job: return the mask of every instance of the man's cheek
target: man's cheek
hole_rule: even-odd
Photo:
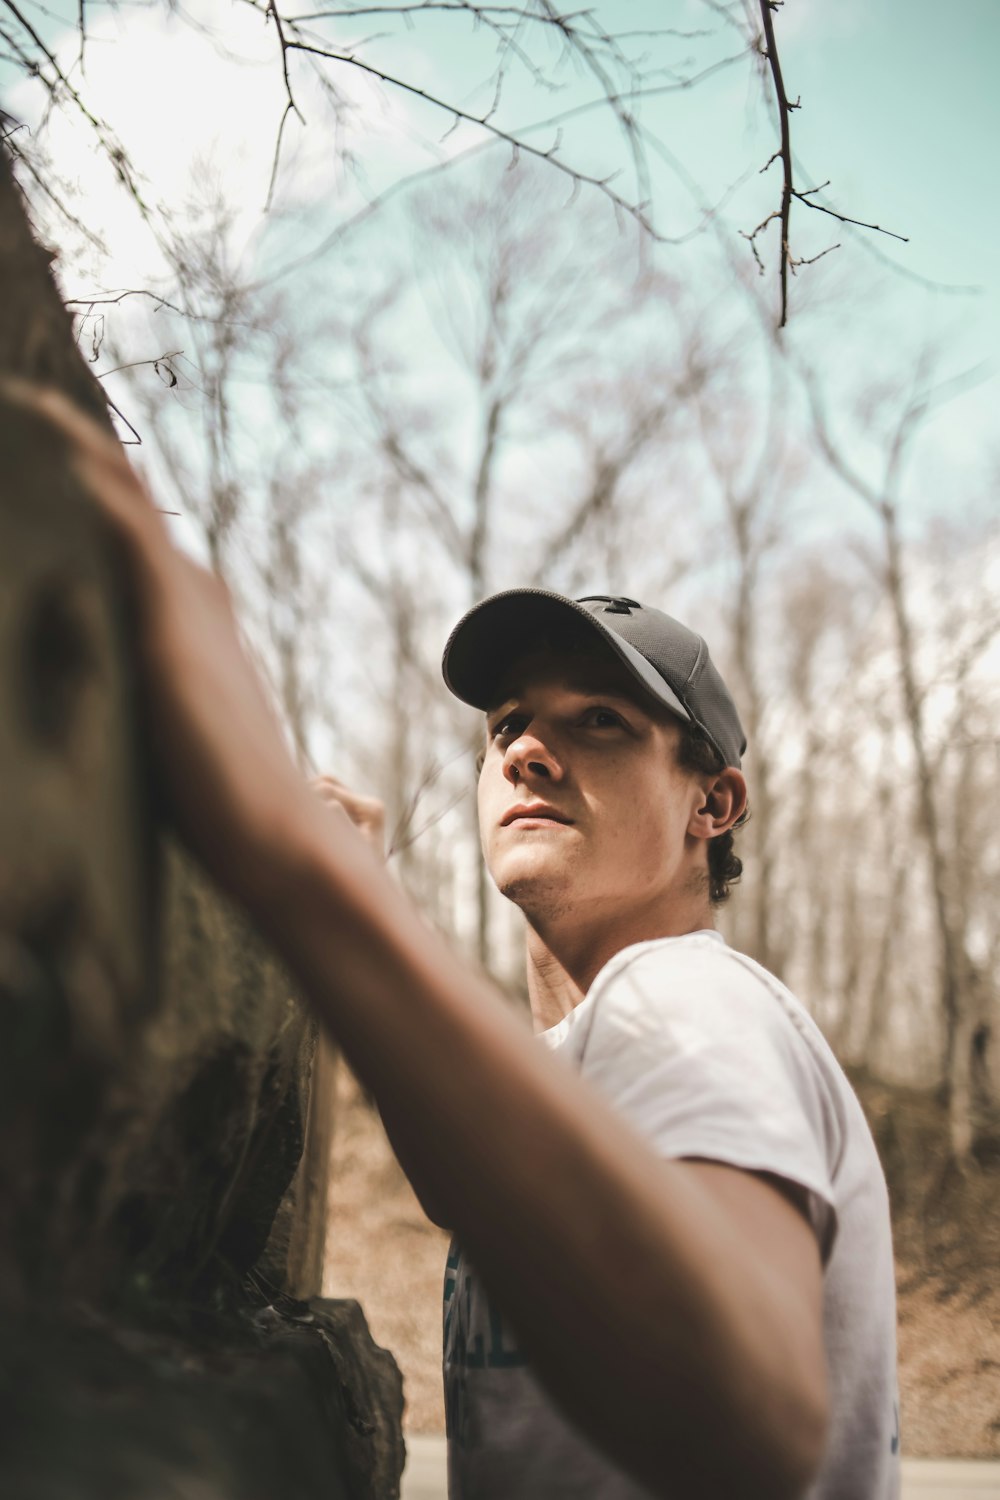
[[[495,788],[489,778],[489,768],[485,768],[481,775],[477,787],[477,805],[480,829],[483,837],[484,846],[494,829],[497,819],[494,811],[497,801],[497,796]]]
[[[669,867],[674,851],[670,828],[660,815],[663,811],[642,800],[637,800],[630,818],[620,824],[618,846],[632,874],[644,883],[662,876]]]

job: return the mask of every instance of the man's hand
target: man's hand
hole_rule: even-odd
[[[275,866],[274,850],[292,851],[314,818],[314,802],[290,755],[272,707],[245,652],[224,583],[175,549],[152,499],[119,444],[59,393],[5,380],[2,394],[65,440],[71,464],[124,557],[123,575],[133,608],[153,749],[170,810],[185,840],[224,886],[258,912],[267,912],[283,888],[285,871]]]
[[[310,785],[324,804],[345,814],[351,822],[380,856],[384,858],[385,822],[385,806],[380,800],[355,793],[341,781],[329,774],[322,774],[311,780]]]

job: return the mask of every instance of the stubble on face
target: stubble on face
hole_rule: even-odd
[[[535,871],[525,870],[496,879],[497,888],[502,895],[520,909],[528,923],[539,931],[565,921],[573,916],[575,909],[571,894],[574,888],[574,859],[564,858],[561,869],[553,871],[550,860]]]

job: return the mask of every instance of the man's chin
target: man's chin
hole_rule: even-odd
[[[565,868],[556,868],[555,863],[533,853],[527,857],[503,861],[503,867],[493,872],[493,877],[500,894],[520,908],[530,922],[535,916],[549,920],[558,913],[569,909],[569,883]]]

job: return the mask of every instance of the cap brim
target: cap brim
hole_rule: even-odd
[[[444,679],[454,696],[484,712],[497,704],[500,681],[510,662],[544,637],[545,625],[555,619],[577,618],[591,628],[610,648],[649,695],[681,719],[691,721],[691,715],[672,688],[643,655],[582,604],[549,590],[522,588],[498,593],[470,609],[454,628],[446,644],[442,664]]]

